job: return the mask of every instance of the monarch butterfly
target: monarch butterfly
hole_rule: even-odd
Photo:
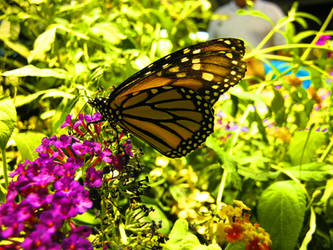
[[[91,99],[87,102],[100,112],[103,120],[108,120],[113,127],[115,124],[139,137],[163,154],[171,158],[175,158],[183,156],[195,149],[214,131],[214,111],[212,107],[220,95],[239,82],[244,76],[246,69],[246,64],[241,60],[245,51],[243,41],[232,38],[222,38],[197,44],[177,51],[158,60],[130,77],[112,91],[108,98],[100,97]]]

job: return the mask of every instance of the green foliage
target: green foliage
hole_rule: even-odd
[[[290,250],[294,249],[297,244],[297,240],[301,231],[303,224],[306,208],[306,200],[304,192],[300,185],[291,181],[281,181],[273,184],[263,191],[262,195],[259,200],[258,209],[259,220],[261,224],[270,234],[272,242],[272,249],[283,249]]]
[[[4,150],[7,143],[14,129],[17,117],[16,116],[16,112],[13,101],[9,99],[2,99],[4,100],[0,100],[0,150]]]
[[[198,250],[219,250],[221,249],[219,245],[215,244],[215,245],[212,244],[207,246],[203,245],[200,244],[200,242],[196,236],[189,230],[188,223],[186,220],[178,219],[174,224],[169,236],[169,240],[164,245],[163,249],[168,250],[178,249],[185,250],[189,250],[193,249]]]
[[[291,160],[292,165],[300,165],[303,163],[307,163],[314,162],[316,158],[316,150],[327,144],[327,135],[320,133],[316,132],[312,130],[313,131],[296,131],[290,143],[289,149],[289,153]]]
[[[315,249],[316,245],[323,249],[332,249],[333,236],[332,196],[333,160],[332,147],[333,117],[332,76],[333,60],[329,55],[332,51],[332,42],[327,41],[326,45],[315,45],[320,35],[333,33],[325,30],[332,15],[316,30],[308,30],[308,20],[320,23],[316,16],[297,11],[295,3],[287,15],[276,25],[260,46],[246,53],[246,59],[255,59],[273,66],[272,71],[263,77],[246,77],[215,105],[216,124],[215,133],[208,138],[204,146],[185,158],[172,160],[161,157],[151,148],[133,138],[134,144],[145,152],[140,161],[145,164],[144,175],[149,177],[151,189],[141,197],[142,203],[156,210],[147,217],[145,222],[162,221],[162,226],[157,232],[170,238],[161,245],[166,249],[243,249],[245,244],[237,242],[227,244],[219,242],[219,231],[215,228],[216,208],[221,199],[227,203],[240,199],[256,212],[251,219],[260,221],[260,225],[271,234],[274,249]],[[0,1],[0,43],[1,51],[0,64],[1,80],[0,97],[0,147],[4,150],[1,162],[5,167],[1,174],[8,176],[7,169],[13,171],[19,159],[33,159],[36,155],[34,150],[44,135],[60,134],[60,126],[68,114],[93,113],[85,102],[101,89],[109,90],[146,65],[175,50],[198,42],[197,31],[206,30],[211,14],[208,1],[186,0],[167,1],[149,0],[85,1],[41,0],[16,0],[12,2]],[[140,229],[131,227],[137,222],[131,217],[136,212],[131,210],[130,201],[125,198],[110,206],[108,212],[113,213],[112,206],[118,206],[115,210],[124,212],[127,221],[123,225],[115,219],[108,222],[107,230],[118,237],[108,239],[114,248],[129,247],[139,240],[134,236]],[[264,49],[264,45],[275,32],[279,32],[286,38],[287,44]],[[96,210],[76,218],[78,223],[94,225],[102,224],[99,218],[94,222]],[[283,60],[291,67],[281,73],[269,60]],[[266,15],[252,10],[241,10],[238,14],[251,15],[271,21]],[[7,187],[5,177],[0,186],[3,201]],[[308,71],[310,76],[295,77],[296,72],[301,69]],[[310,89],[302,88],[302,81],[311,80]],[[303,43],[304,39],[311,39],[312,43]],[[296,25],[305,29],[297,32]],[[132,242],[125,245],[127,237]],[[275,56],[276,51],[285,52]],[[142,234],[140,240],[146,237]]]
[[[36,132],[28,132],[24,133],[18,133],[13,136],[13,138],[15,141],[19,151],[21,153],[22,159],[26,159],[32,161],[38,157],[38,153],[34,150],[40,145],[42,140],[45,136],[44,134]]]

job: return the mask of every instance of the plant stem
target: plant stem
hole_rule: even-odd
[[[233,148],[237,141],[242,127],[245,122],[245,121],[251,110],[251,106],[248,106],[241,119],[240,118],[240,123],[238,128],[235,133],[235,134],[231,143],[230,149],[228,153],[231,157],[233,149]],[[229,173],[227,170],[224,170],[221,180],[219,188],[219,190],[216,202],[216,212],[217,212],[221,203],[225,186],[225,183]],[[265,85],[265,82],[262,82],[258,88],[256,92],[256,94],[259,94],[261,92]]]
[[[255,51],[257,51],[261,49],[268,41],[274,34],[276,32],[281,28],[287,24],[287,23],[291,22],[295,19],[294,16],[288,16],[284,21],[279,24],[275,25],[271,30],[257,46],[254,50]]]
[[[317,33],[315,37],[311,43],[311,45],[315,44],[315,43],[322,34],[327,27],[331,20],[333,16],[333,8],[332,8],[326,19],[320,29]],[[308,47],[304,52],[300,59],[302,60],[300,61],[305,61],[310,53],[312,48],[310,47]]]
[[[9,183],[8,177],[8,173],[6,161],[6,151],[4,147],[1,151],[2,151],[3,168],[4,177],[5,181],[5,189],[7,190]]]
[[[328,145],[324,152],[321,156],[319,160],[317,161],[322,162],[324,161],[331,150],[333,146],[333,139],[332,137],[329,145]]]

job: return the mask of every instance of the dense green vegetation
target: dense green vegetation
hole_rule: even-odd
[[[28,250],[37,245],[68,249],[108,248],[114,249],[142,249],[150,248],[181,249],[269,249],[271,241],[273,249],[333,249],[333,152],[333,100],[332,96],[333,58],[332,31],[325,30],[333,15],[333,9],[323,24],[311,14],[297,12],[297,3],[266,38],[280,31],[288,41],[286,45],[262,49],[264,42],[244,55],[246,59],[256,59],[269,64],[271,59],[290,62],[290,67],[282,73],[274,68],[264,79],[248,76],[221,98],[215,106],[215,131],[199,149],[181,159],[170,159],[163,156],[136,138],[126,134],[115,134],[107,123],[88,125],[89,121],[79,114],[93,115],[94,111],[87,104],[88,98],[107,95],[111,88],[153,61],[178,49],[200,42],[198,31],[205,30],[212,15],[209,2],[193,0],[159,1],[155,0],[83,1],[49,0],[0,0],[0,96],[1,202],[0,217],[2,245],[23,246]],[[72,193],[78,207],[53,207],[64,217],[64,221],[48,220],[53,215],[43,213],[56,204],[67,204],[58,193]],[[83,144],[86,139],[103,145],[101,153],[93,156],[88,148],[97,146]],[[318,22],[318,31],[307,30],[307,21]],[[308,71],[310,76],[294,76],[301,69]],[[303,81],[312,81],[309,89],[302,86]],[[73,177],[73,182],[62,180],[60,176]],[[23,192],[6,194],[15,187]],[[53,204],[49,203],[46,193],[52,194]],[[296,34],[295,23],[304,29]],[[302,43],[304,38],[312,38],[312,43]],[[77,137],[76,141],[69,140],[68,134]],[[250,11],[245,14],[265,16]],[[27,204],[36,209],[27,211]],[[283,55],[273,54],[277,51],[284,51]],[[33,175],[35,182],[26,181]],[[44,171],[40,166],[47,167],[47,176]],[[77,120],[80,130],[73,125]],[[68,147],[76,153],[73,157]],[[59,169],[68,166],[73,169]],[[103,177],[103,184],[97,181]]]

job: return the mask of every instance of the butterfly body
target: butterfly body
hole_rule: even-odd
[[[88,102],[101,113],[103,119],[109,121],[112,125],[116,124],[139,137],[165,155],[172,158],[184,156],[204,142],[208,135],[212,133],[214,128],[214,113],[213,106],[221,94],[237,83],[243,77],[246,70],[245,62],[241,61],[244,51],[244,46],[241,40],[230,38],[218,39],[195,45],[175,52],[158,60],[132,76],[117,87],[108,98],[101,97],[92,99]]]

